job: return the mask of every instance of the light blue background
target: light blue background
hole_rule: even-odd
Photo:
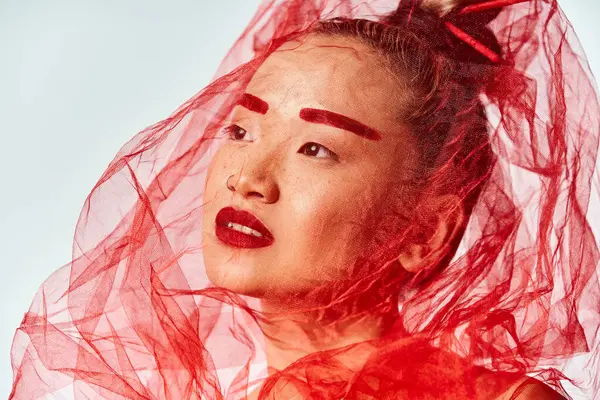
[[[143,0],[0,0],[0,211],[0,230],[1,270],[0,311],[3,323],[0,329],[0,397],[8,396],[12,380],[9,352],[14,333],[39,286],[48,275],[70,260],[71,245],[75,224],[86,196],[120,147],[137,132],[169,115],[173,110],[207,84],[226,52],[248,22],[259,4],[259,0],[173,0],[169,1]],[[600,3],[596,0],[564,0],[559,2],[570,18],[586,50],[596,77],[600,72],[600,23]]]

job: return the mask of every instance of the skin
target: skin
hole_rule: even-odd
[[[354,276],[357,257],[373,248],[373,226],[384,226],[390,215],[410,212],[403,181],[413,176],[419,155],[410,132],[398,119],[402,98],[397,79],[382,66],[382,61],[363,45],[351,39],[309,35],[300,42],[290,42],[282,46],[263,63],[249,82],[246,92],[263,100],[269,105],[265,114],[239,106],[235,107],[225,126],[234,126],[239,135],[231,137],[231,130],[220,137],[221,145],[210,163],[204,194],[203,253],[207,275],[214,284],[240,294],[259,298],[262,311],[273,314],[285,310],[288,314],[261,327],[266,334],[267,366],[281,370],[305,355],[381,337],[398,316],[397,306],[384,307],[343,322],[329,321],[320,313],[293,312],[316,304],[289,300],[303,298],[314,289]],[[416,273],[425,262],[441,256],[464,219],[458,200],[451,195],[427,200],[427,207],[438,218],[435,231],[425,244],[408,244],[399,251],[396,267]],[[221,208],[229,206],[250,211],[270,230],[276,240],[271,246],[258,249],[237,249],[222,243],[215,235],[215,217]],[[307,122],[299,117],[302,108],[324,109],[352,118],[378,132],[380,140],[368,140],[344,129]],[[257,399],[256,389],[248,399]],[[277,337],[277,342],[270,341],[269,336]]]
[[[368,211],[382,209],[389,201],[386,195],[389,189],[399,185],[399,179],[406,178],[415,157],[407,130],[397,121],[395,80],[375,62],[373,57],[364,55],[366,50],[347,45],[346,41],[311,37],[301,44],[292,42],[271,55],[258,70],[245,91],[264,100],[269,104],[268,113],[262,115],[239,106],[235,108],[228,124],[236,124],[249,132],[243,140],[226,140],[211,162],[205,191],[204,252],[207,274],[213,283],[239,293],[274,301],[308,290],[319,284],[347,276],[357,257],[368,244],[370,232],[362,228],[368,219],[382,217]],[[220,242],[214,235],[214,219],[219,209],[229,205],[248,210],[255,214],[274,235],[275,244],[259,249],[234,249]],[[333,111],[355,119],[382,133],[382,140],[371,141],[337,128],[307,122],[299,118],[300,109],[309,107]],[[318,143],[337,154],[339,160],[328,157],[324,149],[312,156],[299,153],[306,143]],[[235,193],[226,188],[226,180],[232,175]]]

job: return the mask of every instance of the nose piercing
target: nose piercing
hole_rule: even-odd
[[[226,181],[226,185],[228,189],[233,191],[235,190],[234,186],[229,183],[229,180],[235,175],[230,175],[227,179]]]

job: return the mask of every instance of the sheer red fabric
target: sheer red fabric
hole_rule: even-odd
[[[595,83],[573,30],[555,0],[502,0],[451,2],[420,0],[265,0],[221,65],[213,82],[168,117],[138,134],[121,149],[88,196],[76,228],[72,261],[45,280],[15,335],[11,356],[15,378],[10,399],[37,399],[52,395],[78,399],[271,399],[490,399],[523,397],[531,376],[566,397],[600,398],[600,296],[598,239],[593,234],[589,209],[600,205],[597,162],[600,128],[600,110]],[[311,103],[284,120],[287,99],[333,81],[337,88],[356,84],[356,91],[321,90],[322,104],[364,104],[373,114],[358,122],[339,109],[324,113]],[[295,226],[287,207],[303,195],[336,194],[327,211],[341,223],[331,231],[316,212],[311,226]],[[297,144],[311,143],[313,152],[325,136],[319,129],[354,131],[338,148],[348,147],[353,153],[318,161]],[[410,144],[384,154],[381,145],[396,133],[375,128],[387,114],[398,114],[398,132],[409,132]],[[442,226],[456,228],[456,235],[437,236],[442,218],[427,207],[435,197],[446,200],[435,204],[464,222]],[[384,157],[411,158],[409,147],[417,154],[413,166],[382,169]],[[221,211],[214,204],[252,211],[272,232],[271,238],[245,214]],[[396,80],[388,91],[366,90],[373,77]],[[279,103],[262,99],[289,87],[295,89]],[[364,62],[371,69],[349,76],[342,71]],[[316,346],[293,351],[297,337]],[[363,199],[342,197],[340,189],[364,194]],[[354,180],[334,181],[352,168]],[[296,139],[311,128],[318,136]],[[340,53],[346,61],[330,69]],[[381,329],[370,329],[373,321],[381,321]],[[320,127],[295,129],[301,123]],[[457,198],[457,208],[444,209]],[[438,236],[444,245],[431,247]],[[283,362],[275,348],[288,355]],[[307,236],[318,241],[304,246]]]

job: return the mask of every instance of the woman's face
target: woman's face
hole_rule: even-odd
[[[208,277],[216,285],[242,294],[264,298],[300,293],[333,280],[345,279],[355,273],[358,257],[370,250],[377,237],[376,228],[391,224],[387,218],[401,202],[399,189],[415,162],[414,146],[406,129],[398,121],[401,94],[393,76],[366,47],[351,39],[309,36],[302,42],[290,42],[271,55],[256,72],[246,90],[247,94],[228,119],[220,139],[224,142],[210,163],[204,196],[203,229],[203,253]],[[272,234],[273,240],[270,245],[256,248],[241,248],[222,240],[217,231],[216,215],[225,207],[248,211],[255,215]]]

